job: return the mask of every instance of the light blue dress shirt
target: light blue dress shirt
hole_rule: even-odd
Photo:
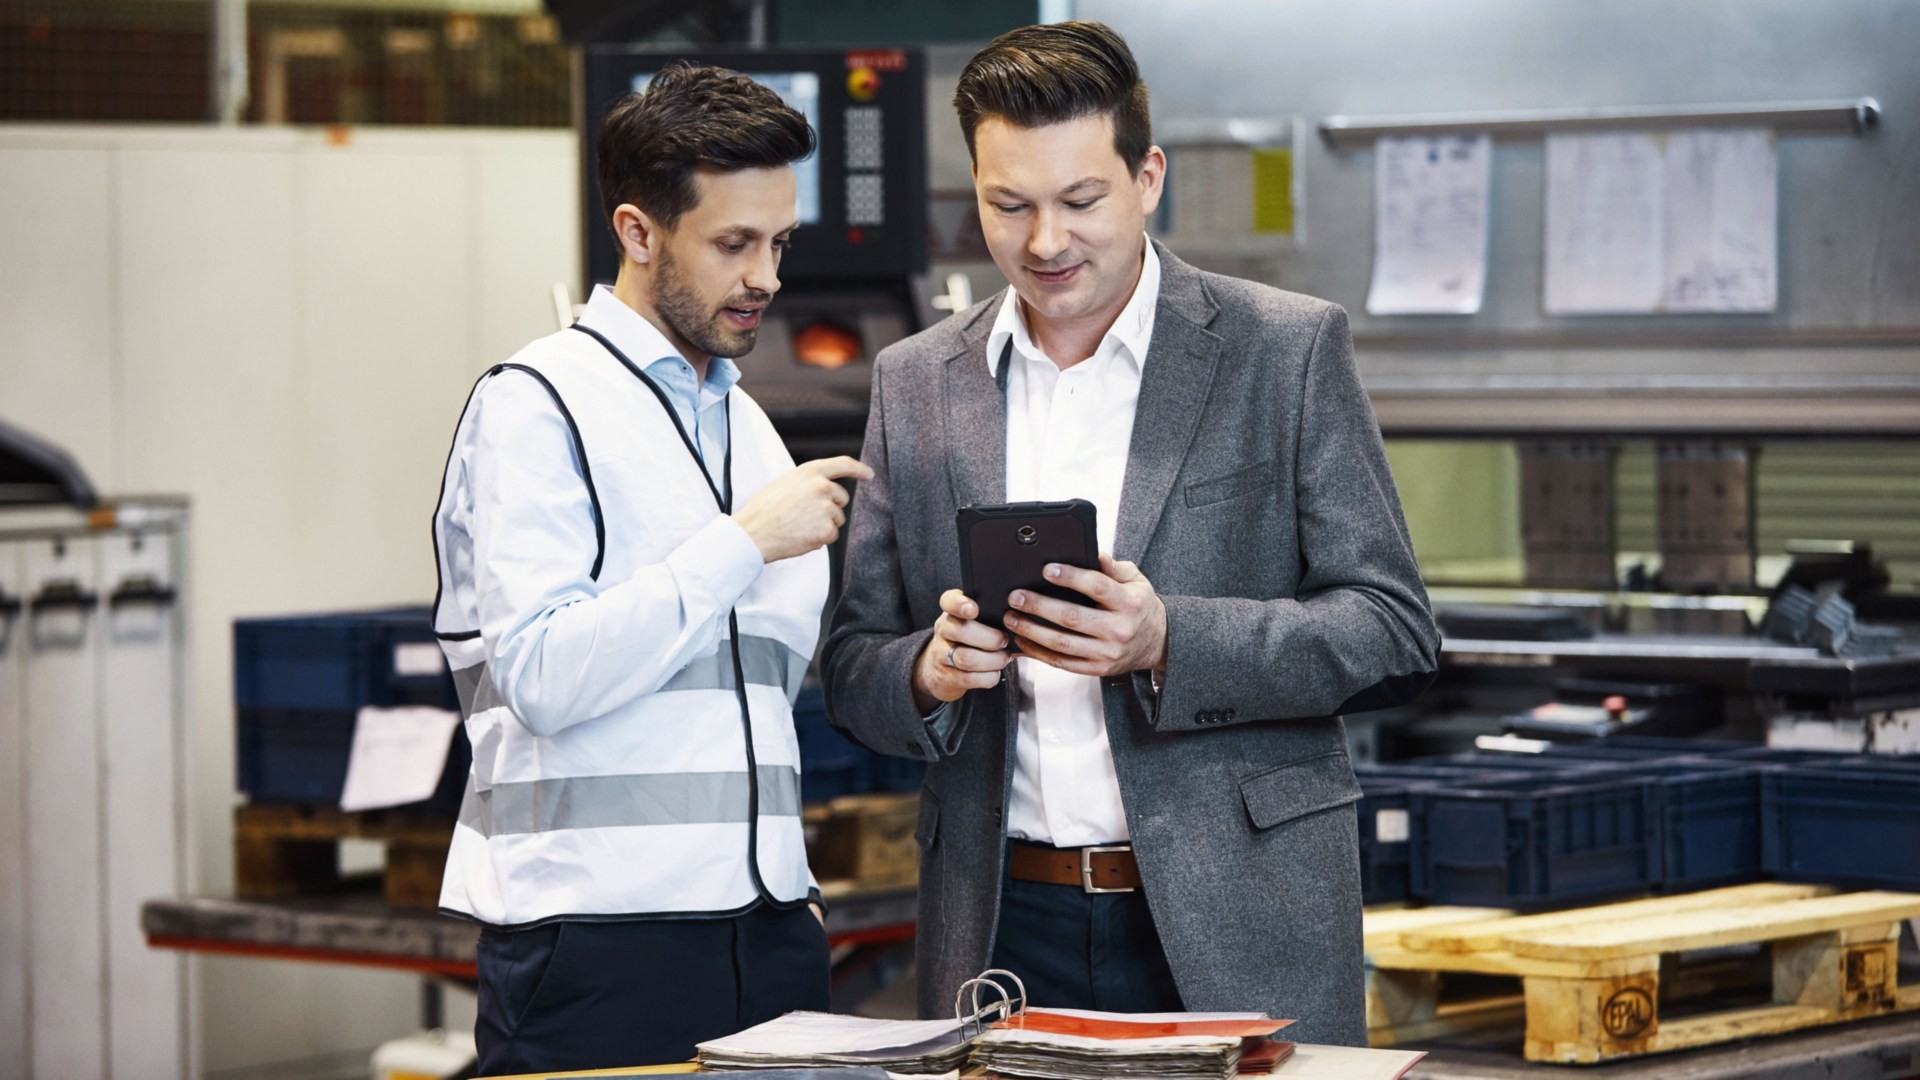
[[[725,478],[721,474],[728,446],[725,398],[741,377],[741,371],[732,359],[715,356],[710,361],[704,382],[698,381],[693,366],[679,354],[660,330],[616,298],[609,286],[597,285],[591,297],[584,322],[607,336],[665,392],[681,425],[693,441],[703,465],[716,486],[724,491]]]
[[[728,428],[724,399],[740,378],[740,369],[731,359],[717,356],[710,360],[705,381],[696,384],[696,373],[691,364],[674,351],[651,361],[634,358],[667,395],[680,422],[692,438],[709,473],[718,485],[723,479],[720,474],[728,444]]]

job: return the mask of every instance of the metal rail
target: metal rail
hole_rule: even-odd
[[[1382,136],[1424,136],[1485,133],[1496,139],[1538,139],[1551,132],[1640,131],[1683,129],[1720,126],[1765,127],[1781,132],[1849,131],[1860,136],[1878,127],[1882,108],[1873,97],[1854,99],[1746,104],[1711,104],[1664,107],[1630,107],[1369,117],[1329,116],[1318,124],[1322,139],[1333,149],[1363,148]]]

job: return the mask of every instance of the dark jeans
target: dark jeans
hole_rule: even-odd
[[[1090,1009],[1120,1012],[1182,1011],[1183,1007],[1152,918],[1144,890],[1124,893],[1090,894],[1075,886],[1018,881],[1009,876],[1003,878],[1000,912],[991,966],[1011,971],[1023,981],[1031,1004],[1044,1007]]]
[[[736,918],[621,922],[566,921],[520,931],[482,930],[478,946],[478,1071],[481,1076],[650,1065],[692,1060],[696,1043],[730,1034],[797,1009],[828,1011],[830,993],[829,948],[824,931],[809,910],[778,911],[764,906]]]

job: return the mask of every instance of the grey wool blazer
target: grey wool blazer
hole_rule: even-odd
[[[1439,643],[1371,406],[1356,373],[1346,312],[1321,300],[1195,269],[1159,248],[1164,273],[1124,477],[1114,557],[1137,562],[1165,601],[1169,633],[1167,674],[1157,695],[1146,672],[1104,680],[1106,726],[1144,889],[1184,1004],[1191,1010],[1258,1010],[1299,1021],[1287,1037],[1307,1042],[1365,1045],[1360,887],[1354,802],[1359,798],[1339,713],[1406,703],[1431,683]],[[1017,722],[1010,681],[963,697],[954,724],[936,732],[914,706],[909,675],[937,617],[940,593],[960,585],[956,508],[1005,499],[1005,408],[984,351],[1003,293],[881,352],[862,458],[876,472],[851,503],[845,585],[821,659],[829,715],[836,728],[875,751],[930,761],[920,809],[919,1008],[926,1017],[949,1016],[957,986],[987,965],[995,936]]]

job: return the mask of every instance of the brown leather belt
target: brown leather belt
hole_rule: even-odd
[[[1011,846],[1010,873],[1017,880],[1051,884],[1077,886],[1089,893],[1131,892],[1141,887],[1141,878],[1131,846],[1127,844],[1103,845],[1072,849],[1061,849],[1014,839]]]

